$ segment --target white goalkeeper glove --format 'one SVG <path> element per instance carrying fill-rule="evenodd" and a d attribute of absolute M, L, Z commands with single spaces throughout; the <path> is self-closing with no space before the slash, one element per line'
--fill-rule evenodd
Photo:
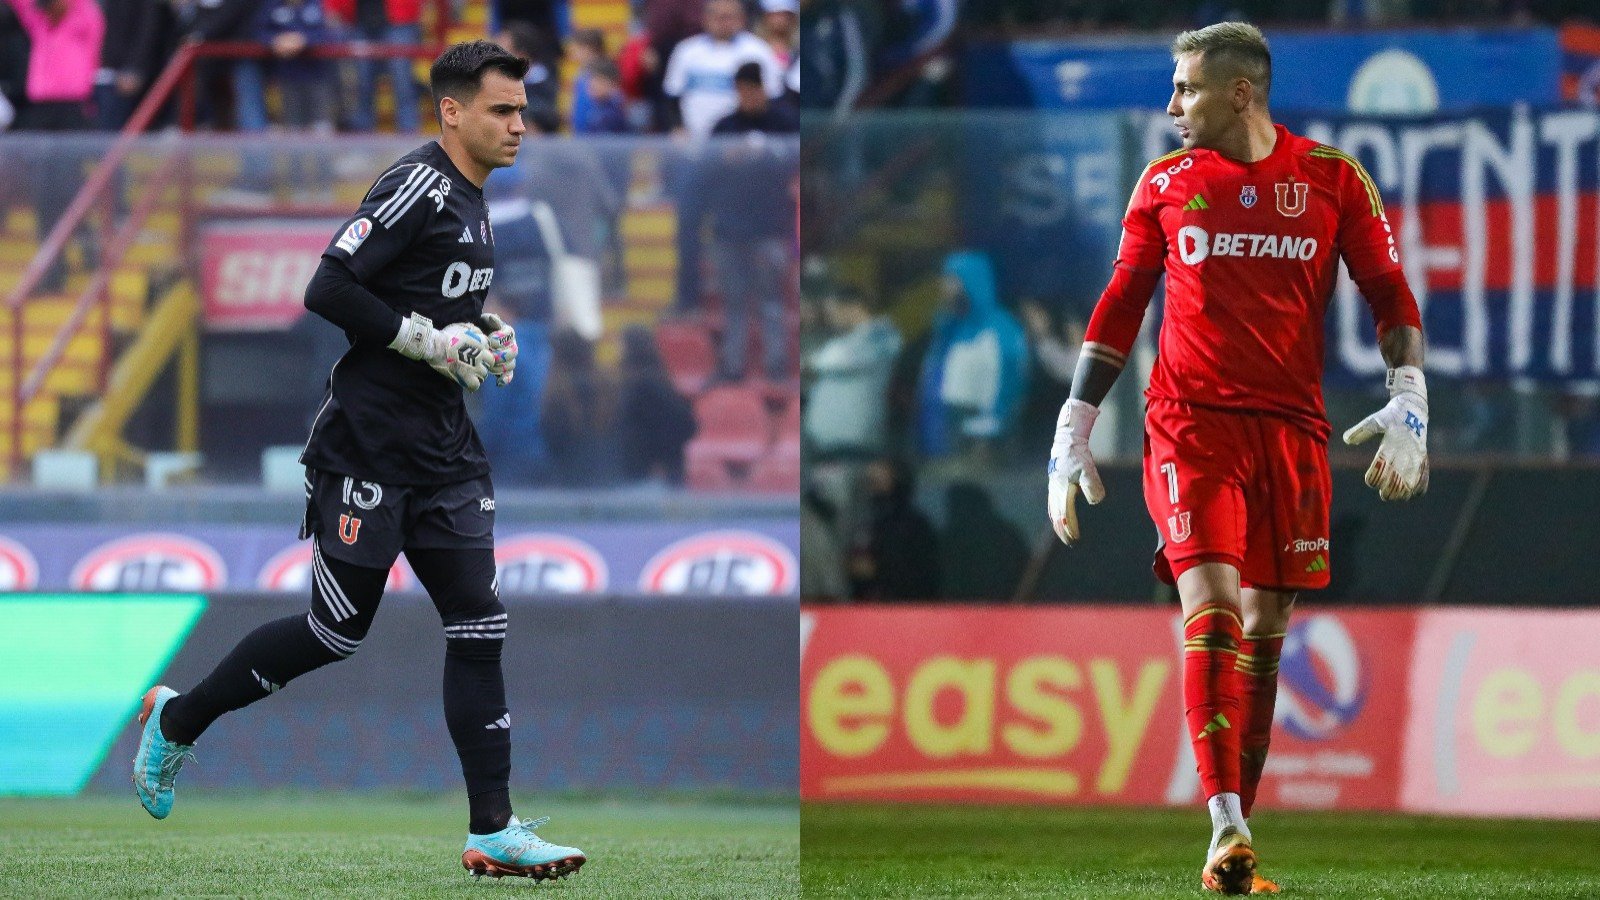
<path fill-rule="evenodd" d="M 398 333 L 389 346 L 408 358 L 425 362 L 436 371 L 470 391 L 476 391 L 488 376 L 489 353 L 484 335 L 476 326 L 466 323 L 456 323 L 437 330 L 428 318 L 414 312 L 402 322 Z"/>
<path fill-rule="evenodd" d="M 1076 498 L 1080 490 L 1091 505 L 1102 502 L 1105 492 L 1088 444 L 1092 428 L 1099 411 L 1096 406 L 1077 399 L 1068 399 L 1060 411 L 1048 469 L 1048 517 L 1057 537 L 1070 546 L 1082 537 L 1076 511 Z"/>
<path fill-rule="evenodd" d="M 1375 458 L 1365 475 L 1366 484 L 1377 489 L 1382 500 L 1405 500 L 1425 493 L 1430 482 L 1426 443 L 1429 412 L 1425 379 L 1419 367 L 1402 366 L 1388 370 L 1386 382 L 1391 398 L 1384 408 L 1362 420 L 1343 435 L 1345 444 L 1358 445 L 1377 435 L 1383 436 Z"/>
<path fill-rule="evenodd" d="M 484 313 L 479 318 L 479 324 L 487 334 L 487 345 L 491 355 L 487 368 L 488 372 L 496 377 L 497 383 L 503 387 L 509 385 L 513 379 L 518 350 L 514 328 L 498 316 L 491 313 Z"/>

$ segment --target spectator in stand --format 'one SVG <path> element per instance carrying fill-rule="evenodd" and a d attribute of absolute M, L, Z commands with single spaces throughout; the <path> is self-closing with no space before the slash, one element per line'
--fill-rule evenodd
<path fill-rule="evenodd" d="M 663 69 L 662 58 L 653 46 L 648 31 L 636 30 L 622 46 L 617 60 L 630 129 L 639 132 L 661 131 L 659 124 L 663 120 L 664 98 L 661 89 Z"/>
<path fill-rule="evenodd" d="M 152 26 L 150 20 L 168 15 L 168 4 L 154 0 L 101 0 L 106 20 L 106 32 L 118 38 L 104 43 L 94 88 L 95 126 L 103 131 L 118 131 L 126 123 L 151 75 L 149 68 L 152 61 L 142 55 L 150 49 L 142 39 Z"/>
<path fill-rule="evenodd" d="M 1013 432 L 1026 392 L 1029 362 L 1026 337 L 1019 322 L 1000 305 L 992 262 L 982 251 L 960 251 L 947 257 L 942 284 L 941 311 L 936 315 L 922 362 L 917 392 L 917 427 L 920 450 L 927 456 L 943 456 L 968 447 L 982 451 Z"/>
<path fill-rule="evenodd" d="M 514 54 L 531 61 L 523 81 L 528 105 L 523 115 L 526 122 L 546 134 L 558 131 L 561 123 L 560 100 L 560 54 L 558 45 L 554 39 L 542 33 L 532 23 L 516 20 L 507 23 L 496 37 L 496 42 Z"/>
<path fill-rule="evenodd" d="M 798 49 L 799 0 L 762 0 L 762 36 L 786 71 L 791 67 Z"/>
<path fill-rule="evenodd" d="M 608 376 L 595 365 L 593 344 L 574 331 L 564 329 L 555 333 L 552 341 L 553 359 L 545 396 L 542 431 L 550 456 L 550 479 L 554 485 L 566 487 L 591 487 L 611 482 L 615 477 L 617 448 L 613 439 L 613 423 L 617 405 L 616 387 Z"/>
<path fill-rule="evenodd" d="M 849 112 L 872 79 L 871 53 L 878 44 L 884 29 L 882 5 L 858 0 L 810 0 L 802 25 L 800 66 L 795 76 L 796 83 L 803 76 L 806 87 L 800 94 L 803 108 L 832 111 L 836 119 Z"/>
<path fill-rule="evenodd" d="M 887 403 L 889 383 L 901 346 L 901 335 L 886 317 L 874 316 L 861 294 L 853 288 L 841 285 L 830 290 L 823 299 L 823 317 L 832 336 L 805 360 L 804 371 L 810 387 L 803 411 L 802 431 L 808 460 L 822 462 L 834 459 L 867 459 L 882 455 L 888 448 Z"/>
<path fill-rule="evenodd" d="M 874 601 L 927 601 L 940 599 L 942 586 L 939 540 L 932 522 L 913 504 L 914 478 L 910 467 L 900 460 L 882 459 L 870 462 L 862 473 L 861 486 L 866 497 L 865 514 L 859 519 L 849 542 L 846 565 L 852 599 Z"/>
<path fill-rule="evenodd" d="M 648 480 L 681 486 L 684 475 L 684 447 L 697 431 L 692 404 L 677 391 L 666 368 L 653 334 L 648 328 L 635 325 L 624 331 L 623 338 L 617 444 L 621 453 L 622 476 L 631 481 Z"/>
<path fill-rule="evenodd" d="M 767 96 L 775 99 L 784 95 L 783 66 L 766 43 L 746 30 L 744 9 L 739 0 L 705 0 L 704 32 L 684 40 L 673 51 L 667 63 L 664 89 L 674 106 L 675 131 L 680 129 L 695 138 L 706 138 L 719 121 L 735 110 L 740 100 L 733 76 L 744 64 L 754 62 Z"/>
<path fill-rule="evenodd" d="M 789 376 L 785 320 L 785 280 L 790 268 L 795 225 L 795 207 L 791 188 L 798 162 L 791 146 L 766 140 L 769 134 L 798 134 L 798 117 L 793 109 L 769 100 L 761 62 L 748 62 L 739 67 L 735 77 L 738 95 L 737 108 L 713 126 L 714 135 L 743 138 L 718 145 L 719 164 L 706 167 L 701 191 L 711 212 L 717 279 L 722 290 L 724 321 L 719 376 L 730 381 L 744 377 L 748 318 L 753 314 L 761 315 L 763 353 L 767 378 L 780 382 Z"/>
<path fill-rule="evenodd" d="M 37 7 L 31 0 L 8 0 L 32 45 L 25 87 L 27 104 L 18 116 L 18 130 L 57 132 L 84 131 L 91 126 L 89 106 L 105 29 L 105 20 L 95 0 L 47 0 Z M 35 160 L 44 169 L 29 179 L 33 186 L 38 240 L 43 243 L 60 218 L 83 179 L 84 148 L 69 138 L 52 145 L 48 159 Z M 65 272 L 59 257 L 39 285 L 50 293 L 64 288 Z M 94 257 L 93 237 L 85 231 L 80 236 L 87 257 Z"/>
<path fill-rule="evenodd" d="M 573 132 L 580 134 L 626 134 L 631 132 L 620 84 L 620 75 L 617 65 L 613 61 L 603 59 L 594 63 L 587 76 L 585 113 L 581 119 L 575 103 L 573 115 Z"/>
<path fill-rule="evenodd" d="M 745 12 L 740 0 L 704 0 L 704 32 L 682 40 L 670 53 L 663 84 L 672 132 L 701 140 L 707 137 L 719 121 L 737 108 L 739 98 L 734 86 L 734 74 L 745 62 L 757 62 L 769 97 L 779 97 L 783 94 L 782 69 L 768 45 L 745 29 Z M 677 207 L 679 226 L 676 233 L 677 269 L 676 301 L 678 313 L 697 312 L 701 302 L 701 223 L 705 210 L 698 186 L 697 161 L 690 151 L 670 158 L 666 177 Z"/>
<path fill-rule="evenodd" d="M 649 80 L 645 84 L 645 95 L 653 105 L 652 131 L 670 131 L 674 126 L 667 98 L 662 88 L 662 81 L 667 63 L 678 44 L 702 30 L 705 13 L 705 0 L 648 0 L 638 12 L 642 26 L 641 37 L 648 41 Z"/>
<path fill-rule="evenodd" d="M 320 0 L 269 0 L 263 5 L 256 38 L 269 46 L 274 57 L 267 70 L 269 82 L 277 86 L 281 103 L 283 124 L 295 129 L 331 133 L 333 129 L 335 99 L 332 92 L 332 73 L 327 61 L 313 58 L 306 53 L 311 48 L 328 42 L 330 37 L 327 21 Z"/>
<path fill-rule="evenodd" d="M 562 0 L 494 0 L 491 4 L 491 21 L 502 28 L 514 22 L 524 22 L 533 26 L 539 34 L 552 36 L 563 34 L 569 29 L 562 24 L 568 16 L 563 9 L 568 4 Z M 453 0 L 452 7 L 459 10 L 462 4 L 457 0 Z"/>
<path fill-rule="evenodd" d="M 604 33 L 597 28 L 576 29 L 567 40 L 567 51 L 575 66 L 570 112 L 574 132 L 581 132 L 580 123 L 588 123 L 590 119 L 591 92 L 589 88 L 590 74 L 595 64 L 607 59 Z"/>
<path fill-rule="evenodd" d="M 422 28 L 420 22 L 421 0 L 324 0 L 329 18 L 342 30 L 347 40 L 358 43 L 373 43 L 398 47 L 415 47 L 422 44 Z M 417 84 L 413 70 L 414 60 L 408 56 L 382 60 L 362 59 L 354 61 L 355 98 L 348 104 L 347 119 L 349 127 L 356 131 L 373 131 L 376 127 L 376 99 L 378 71 L 381 66 L 387 78 L 394 101 L 394 122 L 397 132 L 416 133 L 421 126 Z"/>

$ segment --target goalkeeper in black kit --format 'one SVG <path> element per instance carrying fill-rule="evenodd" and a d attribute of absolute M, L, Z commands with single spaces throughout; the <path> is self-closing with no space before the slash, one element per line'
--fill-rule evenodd
<path fill-rule="evenodd" d="M 509 795 L 511 716 L 506 704 L 501 658 L 508 613 L 499 599 L 493 548 L 494 496 L 488 460 L 464 405 L 463 389 L 475 392 L 490 377 L 506 385 L 514 375 L 517 348 L 513 329 L 482 308 L 494 274 L 493 236 L 481 187 L 492 169 L 513 165 L 525 131 L 521 116 L 527 102 L 522 79 L 530 63 L 485 40 L 453 45 L 434 62 L 430 76 L 442 137 L 405 155 L 381 175 L 331 242 L 305 294 L 306 307 L 344 329 L 351 346 L 334 367 L 305 447 L 307 505 L 300 537 L 313 540 L 313 596 L 309 612 L 267 623 L 246 636 L 208 676 L 185 694 L 160 685 L 146 693 L 139 716 L 142 732 L 132 778 L 140 801 L 152 816 L 165 819 L 173 805 L 173 780 L 205 729 L 221 715 L 259 701 L 306 672 L 350 656 L 358 649 L 377 611 L 389 570 L 402 550 L 439 611 L 446 639 L 443 692 L 446 722 L 461 761 L 469 800 L 469 833 L 461 863 L 475 875 L 559 878 L 577 871 L 587 859 L 579 849 L 546 843 L 533 832 L 542 822 L 514 817 Z"/>

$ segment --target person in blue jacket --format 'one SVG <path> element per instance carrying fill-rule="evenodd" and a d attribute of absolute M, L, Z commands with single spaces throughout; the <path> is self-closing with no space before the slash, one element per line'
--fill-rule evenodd
<path fill-rule="evenodd" d="M 1017 421 L 1026 393 L 1029 362 L 1026 333 L 1016 318 L 1000 306 L 993 265 L 987 253 L 964 249 L 946 257 L 940 310 L 934 319 L 920 374 L 916 402 L 917 443 L 924 456 L 946 456 L 968 443 L 995 443 L 1011 432 Z"/>

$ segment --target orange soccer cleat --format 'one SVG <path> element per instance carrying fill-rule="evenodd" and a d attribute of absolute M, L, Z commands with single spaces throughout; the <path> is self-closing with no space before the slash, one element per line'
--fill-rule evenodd
<path fill-rule="evenodd" d="M 1253 875 L 1251 894 L 1275 894 L 1280 893 L 1280 888 L 1276 883 L 1265 877 L 1256 871 Z"/>
<path fill-rule="evenodd" d="M 1216 843 L 1216 848 L 1202 872 L 1202 885 L 1209 890 L 1232 895 L 1250 894 L 1254 885 L 1256 860 L 1249 838 L 1230 827 L 1224 831 Z"/>

